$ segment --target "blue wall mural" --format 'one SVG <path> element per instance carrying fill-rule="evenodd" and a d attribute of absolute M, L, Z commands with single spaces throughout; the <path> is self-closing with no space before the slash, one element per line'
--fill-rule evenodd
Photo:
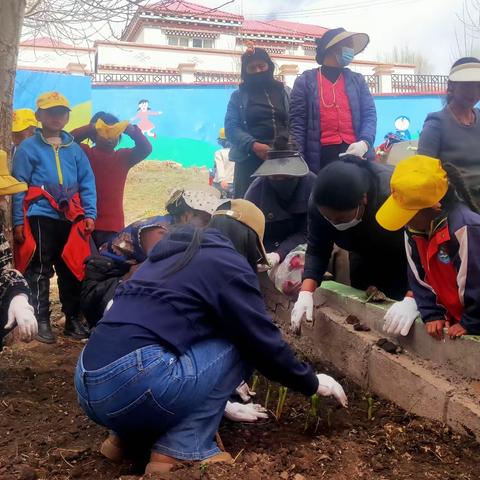
<path fill-rule="evenodd" d="M 212 166 L 214 151 L 219 148 L 216 141 L 219 129 L 223 126 L 225 112 L 231 94 L 236 88 L 232 86 L 124 86 L 91 86 L 89 77 L 75 76 L 26 71 L 18 71 L 15 90 L 14 108 L 34 108 L 35 100 L 39 93 L 49 90 L 58 90 L 65 94 L 74 106 L 71 123 L 68 127 L 73 128 L 82 123 L 87 123 L 91 114 L 101 110 L 109 112 L 124 120 L 128 120 L 139 125 L 152 144 L 153 150 L 149 158 L 153 160 L 170 160 L 180 163 L 184 166 Z M 381 144 L 385 135 L 400 129 L 405 137 L 417 138 L 427 113 L 442 109 L 442 97 L 437 95 L 393 96 L 375 96 L 378 119 L 376 145 Z M 131 146 L 131 140 L 124 134 L 120 146 Z"/>

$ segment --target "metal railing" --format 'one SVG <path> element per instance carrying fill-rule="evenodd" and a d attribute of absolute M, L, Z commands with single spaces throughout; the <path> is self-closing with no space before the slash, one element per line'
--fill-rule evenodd
<path fill-rule="evenodd" d="M 92 75 L 93 82 L 97 84 L 113 84 L 117 83 L 122 84 L 126 83 L 137 84 L 169 84 L 182 83 L 181 75 L 177 73 L 165 73 L 96 73 Z"/>
<path fill-rule="evenodd" d="M 239 74 L 232 73 L 214 72 L 194 72 L 195 83 L 239 83 L 241 79 Z"/>
<path fill-rule="evenodd" d="M 448 76 L 442 75 L 431 75 L 409 74 L 391 74 L 392 93 L 409 93 L 432 92 L 437 92 L 442 93 L 447 90 Z"/>

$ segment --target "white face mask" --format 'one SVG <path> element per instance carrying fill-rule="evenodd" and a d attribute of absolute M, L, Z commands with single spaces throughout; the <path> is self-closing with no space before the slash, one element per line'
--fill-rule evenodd
<path fill-rule="evenodd" d="M 334 224 L 331 220 L 324 216 L 324 217 L 328 222 L 332 224 L 333 227 L 339 231 L 345 231 L 354 227 L 361 223 L 362 219 L 357 218 L 359 213 L 360 205 L 359 205 L 357 209 L 356 213 L 354 217 L 351 221 L 344 223 L 340 223 Z"/>

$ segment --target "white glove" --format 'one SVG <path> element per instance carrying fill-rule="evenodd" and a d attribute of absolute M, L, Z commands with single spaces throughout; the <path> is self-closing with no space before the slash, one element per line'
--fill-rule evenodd
<path fill-rule="evenodd" d="M 38 332 L 38 326 L 33 307 L 29 304 L 27 295 L 23 294 L 20 294 L 13 297 L 8 308 L 7 323 L 5 327 L 6 330 L 13 328 L 17 324 L 21 340 L 28 342 L 34 339 Z"/>
<path fill-rule="evenodd" d="M 242 401 L 246 402 L 250 401 L 252 397 L 256 395 L 256 392 L 250 390 L 249 385 L 245 382 L 244 381 L 236 388 L 235 392 L 239 395 L 242 400 Z"/>
<path fill-rule="evenodd" d="M 417 305 L 414 299 L 410 297 L 406 297 L 400 302 L 396 302 L 389 308 L 384 317 L 385 322 L 382 329 L 387 333 L 393 335 L 398 335 L 407 336 L 411 327 L 415 320 L 420 314 L 417 309 Z"/>
<path fill-rule="evenodd" d="M 331 377 L 327 375 L 323 374 L 317 374 L 319 384 L 317 392 L 317 395 L 324 396 L 334 396 L 340 404 L 344 407 L 348 407 L 348 400 L 342 386 L 335 380 Z"/>
<path fill-rule="evenodd" d="M 291 318 L 291 329 L 294 333 L 298 333 L 300 331 L 301 323 L 304 314 L 305 314 L 306 320 L 310 323 L 313 319 L 313 293 L 308 291 L 300 291 L 298 298 L 296 302 L 292 311 Z"/>
<path fill-rule="evenodd" d="M 240 403 L 227 401 L 227 403 L 224 412 L 224 416 L 228 419 L 235 422 L 254 422 L 260 419 L 268 419 L 267 409 L 258 404 L 248 403 L 250 404 L 242 404 Z"/>
<path fill-rule="evenodd" d="M 345 153 L 339 155 L 340 157 L 346 155 L 352 155 L 363 158 L 365 154 L 366 154 L 368 150 L 368 146 L 366 142 L 364 141 L 358 141 L 360 142 L 355 142 L 349 145 L 349 146 Z"/>
<path fill-rule="evenodd" d="M 264 264 L 258 264 L 257 267 L 257 271 L 260 272 L 264 272 L 268 270 L 273 269 L 280 263 L 280 258 L 279 254 L 275 252 L 271 252 L 266 255 L 269 264 L 268 265 Z"/>

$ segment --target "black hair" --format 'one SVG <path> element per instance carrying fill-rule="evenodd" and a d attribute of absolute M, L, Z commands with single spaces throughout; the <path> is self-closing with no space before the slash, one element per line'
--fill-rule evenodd
<path fill-rule="evenodd" d="M 353 155 L 345 155 L 339 160 L 333 162 L 326 166 L 319 172 L 313 188 L 312 197 L 314 204 L 318 207 L 322 206 L 331 208 L 340 211 L 347 211 L 356 208 L 361 202 L 363 196 L 373 190 L 375 197 L 378 191 L 378 179 L 376 174 L 373 170 L 370 162 Z"/>
<path fill-rule="evenodd" d="M 193 211 L 193 209 L 189 206 L 188 205 L 185 200 L 182 193 L 181 195 L 176 198 L 173 202 L 166 205 L 166 209 L 169 214 L 176 217 L 181 215 L 189 211 Z"/>
<path fill-rule="evenodd" d="M 441 165 L 447 174 L 449 185 L 447 193 L 441 201 L 442 209 L 448 212 L 457 204 L 459 199 L 465 203 L 473 212 L 480 213 L 480 209 L 473 198 L 471 192 L 467 186 L 461 173 L 455 166 L 449 163 Z"/>
<path fill-rule="evenodd" d="M 149 105 L 149 100 L 147 99 L 141 99 L 140 101 L 139 99 L 137 111 L 141 110 L 140 109 L 139 105 L 142 103 L 148 103 Z M 151 110 L 150 106 L 148 106 L 147 110 Z"/>
<path fill-rule="evenodd" d="M 454 62 L 454 63 L 451 68 L 452 69 L 460 65 L 466 64 L 469 63 L 480 63 L 479 59 L 475 57 L 463 57 Z M 449 80 L 447 84 L 447 92 L 445 100 L 445 104 L 447 105 L 452 101 L 453 97 L 453 89 L 454 85 L 459 82 L 453 82 Z"/>
<path fill-rule="evenodd" d="M 257 234 L 249 227 L 233 218 L 226 215 L 220 215 L 218 216 L 213 216 L 207 228 L 213 228 L 218 230 L 231 241 L 236 251 L 246 259 L 250 265 L 255 271 L 259 258 Z M 167 278 L 185 268 L 199 251 L 204 236 L 205 228 L 196 228 L 188 224 L 171 227 L 165 238 L 172 241 L 181 240 L 187 236 L 191 236 L 191 240 L 187 248 L 181 258 L 165 273 L 164 278 Z M 230 201 L 220 207 L 219 210 L 231 208 Z M 193 237 L 191 232 L 193 228 Z"/>
<path fill-rule="evenodd" d="M 119 119 L 114 115 L 103 111 L 99 111 L 93 115 L 90 121 L 91 125 L 96 123 L 98 119 L 102 119 L 107 125 L 112 125 L 119 122 Z"/>

